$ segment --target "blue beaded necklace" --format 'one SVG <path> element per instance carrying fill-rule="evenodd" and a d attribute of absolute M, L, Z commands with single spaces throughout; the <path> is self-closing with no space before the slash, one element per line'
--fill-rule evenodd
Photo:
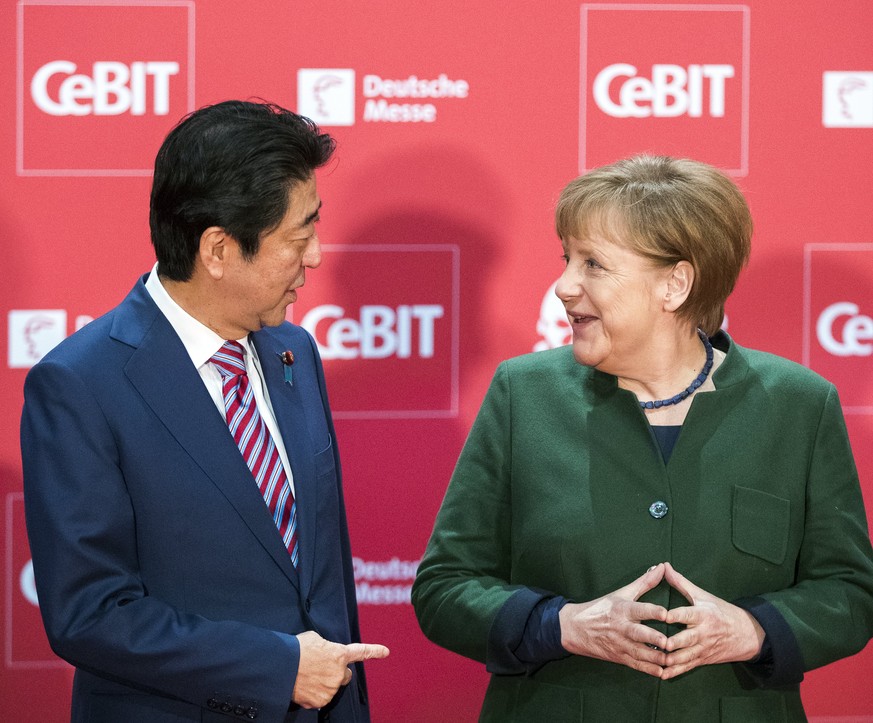
<path fill-rule="evenodd" d="M 638 402 L 642 409 L 655 409 L 680 403 L 689 396 L 705 382 L 711 370 L 713 364 L 714 356 L 713 348 L 707 336 L 702 330 L 698 329 L 698 334 L 706 350 L 706 360 L 701 372 L 695 379 L 686 389 L 674 396 L 668 399 L 642 402 Z"/>

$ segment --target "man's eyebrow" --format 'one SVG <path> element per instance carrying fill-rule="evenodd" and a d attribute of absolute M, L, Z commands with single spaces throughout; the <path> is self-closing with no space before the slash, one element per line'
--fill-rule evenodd
<path fill-rule="evenodd" d="M 318 206 L 315 211 L 306 217 L 302 223 L 300 227 L 304 227 L 315 221 L 318 216 L 323 203 L 324 202 L 320 201 Z"/>

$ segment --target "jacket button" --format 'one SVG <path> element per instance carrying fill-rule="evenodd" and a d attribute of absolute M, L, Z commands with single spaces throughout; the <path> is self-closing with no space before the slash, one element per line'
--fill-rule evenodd
<path fill-rule="evenodd" d="M 246 708 L 240 705 L 237 705 L 234 709 L 234 714 L 238 716 L 243 716 L 246 712 Z"/>
<path fill-rule="evenodd" d="M 256 720 L 258 713 L 258 709 L 254 707 L 250 707 L 246 713 L 246 717 L 251 720 Z"/>
<path fill-rule="evenodd" d="M 653 503 L 649 508 L 649 512 L 652 517 L 656 519 L 660 519 L 664 517 L 668 511 L 668 507 L 666 503 L 660 500 Z"/>
<path fill-rule="evenodd" d="M 211 709 L 215 709 L 219 707 L 219 702 L 214 698 L 210 698 L 207 702 L 207 706 Z"/>
<path fill-rule="evenodd" d="M 228 713 L 232 711 L 233 710 L 233 706 L 226 702 L 225 702 L 221 704 L 220 709 L 223 712 Z"/>

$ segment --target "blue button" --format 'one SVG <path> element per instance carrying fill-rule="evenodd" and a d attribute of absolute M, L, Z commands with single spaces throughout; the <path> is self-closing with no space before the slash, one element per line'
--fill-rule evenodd
<path fill-rule="evenodd" d="M 649 508 L 649 512 L 652 517 L 656 519 L 660 519 L 664 517 L 667 513 L 669 508 L 665 502 L 659 500 L 653 503 Z"/>

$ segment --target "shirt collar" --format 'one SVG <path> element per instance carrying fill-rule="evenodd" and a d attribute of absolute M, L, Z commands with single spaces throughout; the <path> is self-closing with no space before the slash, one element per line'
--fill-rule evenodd
<path fill-rule="evenodd" d="M 145 287 L 152 299 L 169 322 L 182 342 L 195 367 L 199 369 L 202 365 L 208 362 L 214 354 L 224 343 L 224 339 L 185 311 L 168 293 L 159 278 L 157 271 L 158 264 L 156 262 L 145 283 Z M 238 340 L 243 346 L 247 355 L 253 354 L 247 336 Z"/>

